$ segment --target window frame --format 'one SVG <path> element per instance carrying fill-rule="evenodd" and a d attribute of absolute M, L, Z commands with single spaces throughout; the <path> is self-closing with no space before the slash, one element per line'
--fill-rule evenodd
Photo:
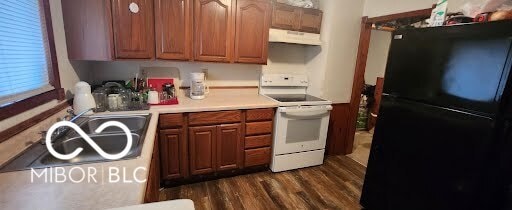
<path fill-rule="evenodd" d="M 0 106 L 0 121 L 14 116 L 34 108 L 37 106 L 47 103 L 53 100 L 61 101 L 65 99 L 65 95 L 64 90 L 61 86 L 55 44 L 52 21 L 51 18 L 50 5 L 49 0 L 39 0 L 40 9 L 41 13 L 40 15 L 44 21 L 44 23 L 46 31 L 42 31 L 47 39 L 48 61 L 52 68 L 48 68 L 48 74 L 49 84 L 53 86 L 55 89 L 12 103 L 8 104 L 4 106 Z"/>

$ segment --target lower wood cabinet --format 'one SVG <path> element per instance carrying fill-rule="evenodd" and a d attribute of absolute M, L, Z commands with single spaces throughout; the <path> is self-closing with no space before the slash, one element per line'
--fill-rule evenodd
<path fill-rule="evenodd" d="M 269 164 L 270 160 L 270 147 L 266 147 L 262 148 L 245 150 L 245 165 L 246 167 Z"/>
<path fill-rule="evenodd" d="M 217 126 L 202 126 L 200 127 L 193 127 L 189 128 L 189 145 L 190 157 L 189 155 L 190 163 L 190 171 L 192 175 L 195 175 L 211 173 L 215 171 L 216 158 L 215 151 L 215 146 L 217 135 Z"/>
<path fill-rule="evenodd" d="M 236 169 L 241 167 L 243 163 L 242 150 L 243 152 L 242 141 L 241 124 L 236 124 L 193 127 L 189 128 L 190 171 L 192 175 L 205 174 L 219 171 Z"/>
<path fill-rule="evenodd" d="M 183 131 L 183 129 L 167 129 L 160 131 L 160 138 L 159 145 L 161 153 L 161 177 L 164 179 L 171 179 L 180 178 L 188 176 L 188 169 L 187 140 Z"/>
<path fill-rule="evenodd" d="M 161 162 L 161 178 L 167 181 L 184 179 L 189 180 L 202 177 L 198 175 L 217 175 L 217 172 L 234 173 L 246 167 L 265 166 L 269 164 L 272 139 L 272 125 L 274 109 L 257 109 L 253 110 L 240 110 L 178 114 L 169 114 L 161 115 L 159 125 L 161 129 L 159 142 Z"/>
<path fill-rule="evenodd" d="M 234 124 L 230 125 L 221 125 L 217 127 L 217 139 L 216 157 L 217 155 L 216 167 L 217 171 L 237 169 L 242 167 L 243 161 L 242 153 L 243 149 L 242 143 L 242 134 L 241 130 L 242 128 L 241 124 Z"/>

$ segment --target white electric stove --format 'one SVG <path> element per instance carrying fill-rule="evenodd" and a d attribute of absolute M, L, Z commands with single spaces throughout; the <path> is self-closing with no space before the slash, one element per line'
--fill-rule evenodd
<path fill-rule="evenodd" d="M 319 165 L 323 163 L 329 120 L 330 112 L 332 110 L 331 101 L 306 94 L 309 83 L 307 76 L 298 74 L 266 74 L 261 76 L 260 85 L 260 94 L 264 95 L 277 102 L 280 105 L 276 112 L 274 128 L 272 157 L 270 167 L 273 172 L 277 172 L 312 166 Z"/>

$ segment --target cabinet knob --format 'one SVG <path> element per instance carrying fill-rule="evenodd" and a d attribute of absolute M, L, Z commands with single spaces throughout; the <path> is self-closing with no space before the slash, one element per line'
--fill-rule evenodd
<path fill-rule="evenodd" d="M 140 9 L 139 8 L 138 4 L 134 2 L 132 2 L 131 4 L 130 2 L 129 9 L 132 13 L 136 13 L 135 14 L 139 12 Z"/>

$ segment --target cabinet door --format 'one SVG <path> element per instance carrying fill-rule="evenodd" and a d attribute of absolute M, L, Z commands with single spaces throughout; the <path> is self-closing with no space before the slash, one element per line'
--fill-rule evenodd
<path fill-rule="evenodd" d="M 234 18 L 232 9 L 236 2 L 235 0 L 195 0 L 194 5 L 194 21 L 195 35 L 194 39 L 195 55 L 195 60 L 202 61 L 229 62 L 233 60 L 234 32 Z"/>
<path fill-rule="evenodd" d="M 268 41 L 271 10 L 270 6 L 270 2 L 249 0 L 238 0 L 236 8 L 236 31 L 235 54 L 235 61 L 241 63 L 251 63 L 266 64 L 267 62 Z"/>
<path fill-rule="evenodd" d="M 217 133 L 217 126 L 203 126 L 201 127 L 193 127 L 189 128 L 189 139 L 190 161 L 190 171 L 192 175 L 211 173 L 215 171 L 216 158 L 215 153 Z"/>
<path fill-rule="evenodd" d="M 242 153 L 244 149 L 242 145 L 243 138 L 242 140 L 241 124 L 233 124 L 229 125 L 221 125 L 217 127 L 217 147 L 216 151 L 217 161 L 216 167 L 217 171 L 236 169 L 241 167 L 242 163 Z"/>
<path fill-rule="evenodd" d="M 322 14 L 323 14 L 321 10 L 313 9 L 307 9 L 303 8 L 302 10 L 301 8 L 300 28 L 299 30 L 304 32 L 315 33 L 320 33 L 322 18 Z"/>
<path fill-rule="evenodd" d="M 155 21 L 156 43 L 156 57 L 160 59 L 185 60 L 191 60 L 192 32 L 192 13 L 191 0 L 155 0 Z"/>
<path fill-rule="evenodd" d="M 172 179 L 184 177 L 188 177 L 187 150 L 187 142 L 184 134 L 182 129 L 169 129 L 165 130 L 160 130 L 160 142 L 161 168 L 161 174 L 162 179 Z"/>
<path fill-rule="evenodd" d="M 273 7 L 272 16 L 272 28 L 275 28 L 287 30 L 298 30 L 300 27 L 300 10 L 299 8 L 287 5 L 286 4 L 274 3 Z"/>
<path fill-rule="evenodd" d="M 149 59 L 154 58 L 154 48 L 155 44 L 154 42 L 153 7 L 153 0 L 112 0 L 112 12 L 115 47 L 115 52 L 116 58 L 123 59 Z"/>

